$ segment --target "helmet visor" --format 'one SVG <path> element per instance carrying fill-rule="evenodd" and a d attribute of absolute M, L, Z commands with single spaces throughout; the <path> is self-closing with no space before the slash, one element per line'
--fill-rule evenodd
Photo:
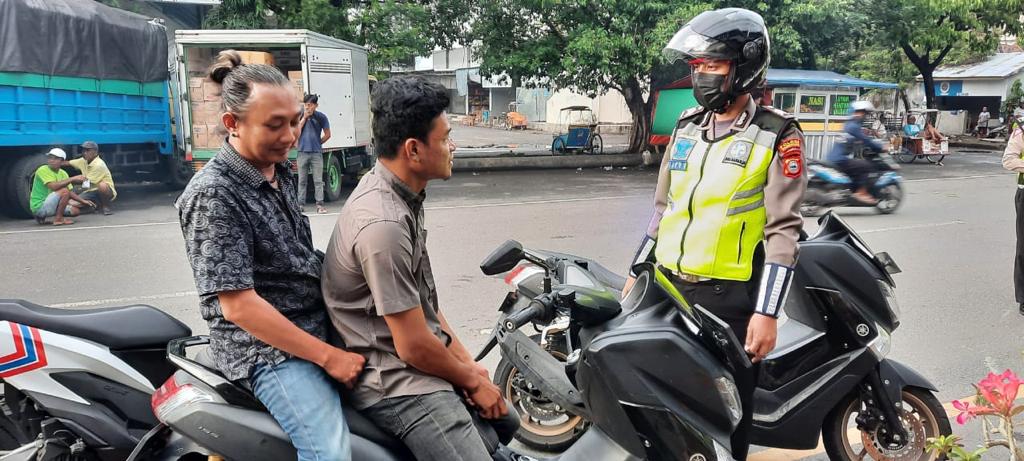
<path fill-rule="evenodd" d="M 737 58 L 737 52 L 722 42 L 698 33 L 688 25 L 675 34 L 663 51 L 663 56 L 670 63 L 680 60 L 689 61 L 695 59 L 731 60 Z"/>

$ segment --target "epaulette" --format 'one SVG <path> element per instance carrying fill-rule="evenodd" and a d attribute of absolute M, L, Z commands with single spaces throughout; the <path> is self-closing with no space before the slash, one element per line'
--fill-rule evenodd
<path fill-rule="evenodd" d="M 679 122 L 692 119 L 702 115 L 706 113 L 706 109 L 698 105 L 682 112 L 679 117 Z"/>
<path fill-rule="evenodd" d="M 752 122 L 762 129 L 768 131 L 776 133 L 780 133 L 790 125 L 796 123 L 796 119 L 793 115 L 770 106 L 759 106 Z"/>

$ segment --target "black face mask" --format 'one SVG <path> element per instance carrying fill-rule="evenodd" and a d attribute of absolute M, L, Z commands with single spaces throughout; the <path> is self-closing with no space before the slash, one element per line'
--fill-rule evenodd
<path fill-rule="evenodd" d="M 694 96 L 700 105 L 711 111 L 720 113 L 724 111 L 733 98 L 726 92 L 721 89 L 729 76 L 725 75 L 702 73 L 692 73 L 692 83 Z"/>

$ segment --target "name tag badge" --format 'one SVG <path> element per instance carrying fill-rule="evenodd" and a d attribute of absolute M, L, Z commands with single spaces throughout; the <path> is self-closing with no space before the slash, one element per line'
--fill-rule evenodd
<path fill-rule="evenodd" d="M 723 160 L 723 163 L 729 163 L 743 167 L 747 166 L 753 145 L 751 142 L 745 141 L 734 141 L 728 150 Z"/>
<path fill-rule="evenodd" d="M 675 171 L 685 171 L 687 166 L 687 159 L 695 144 L 693 140 L 682 138 L 677 138 L 674 143 L 669 161 L 669 169 Z"/>

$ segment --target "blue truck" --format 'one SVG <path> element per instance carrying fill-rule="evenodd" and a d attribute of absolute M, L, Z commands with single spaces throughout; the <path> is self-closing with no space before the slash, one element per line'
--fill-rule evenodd
<path fill-rule="evenodd" d="M 368 55 L 364 47 L 305 30 L 178 30 L 172 43 L 159 21 L 91 1 L 73 0 L 0 0 L 0 212 L 13 217 L 30 218 L 29 199 L 33 172 L 45 162 L 44 152 L 58 146 L 76 158 L 84 141 L 95 141 L 118 182 L 135 180 L 162 181 L 179 189 L 216 154 L 224 135 L 219 126 L 219 92 L 203 76 L 219 51 L 231 48 L 258 62 L 275 66 L 293 82 L 297 98 L 304 93 L 320 93 L 320 110 L 329 117 L 333 137 L 324 146 L 325 199 L 339 200 L 343 181 L 371 167 Z"/>
<path fill-rule="evenodd" d="M 102 156 L 118 180 L 157 180 L 181 187 L 190 179 L 191 169 L 175 146 L 168 53 L 169 49 L 166 31 L 157 21 L 95 2 L 64 0 L 33 2 L 22 0 L 0 0 L 0 209 L 11 217 L 29 217 L 29 196 L 33 171 L 45 162 L 44 153 L 53 147 L 62 147 L 73 157 L 80 155 L 80 145 L 88 139 L 100 144 Z"/>

